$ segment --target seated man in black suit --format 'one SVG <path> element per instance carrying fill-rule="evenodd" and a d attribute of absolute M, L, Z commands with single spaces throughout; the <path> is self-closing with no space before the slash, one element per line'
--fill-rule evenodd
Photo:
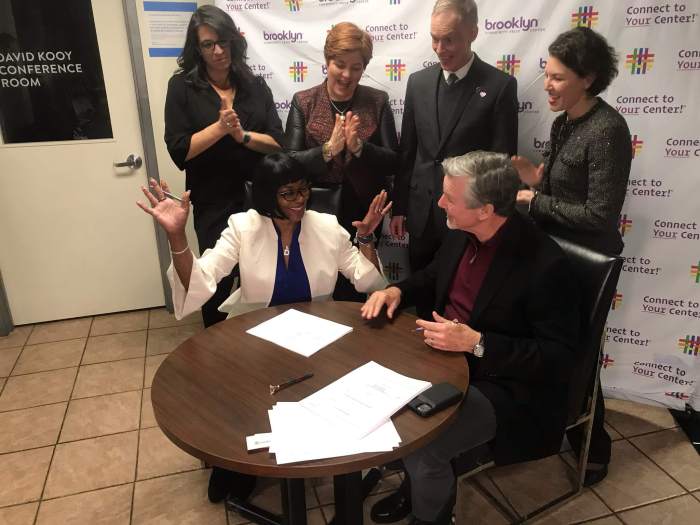
<path fill-rule="evenodd" d="M 488 442 L 498 465 L 544 457 L 560 450 L 567 416 L 567 387 L 579 328 L 578 293 L 565 255 L 554 241 L 514 210 L 519 178 L 506 154 L 477 151 L 443 161 L 443 192 L 438 205 L 446 211 L 449 232 L 431 264 L 399 284 L 372 294 L 361 310 L 366 320 L 378 316 L 385 305 L 391 318 L 399 305 L 411 304 L 413 298 L 429 290 L 434 298 L 433 322 L 417 319 L 427 346 L 438 351 L 464 352 L 470 368 L 470 385 L 455 422 L 433 442 L 404 459 L 410 485 L 374 505 L 372 516 L 375 521 L 390 522 L 404 518 L 412 506 L 415 524 L 449 524 L 454 501 L 455 481 L 450 459 Z"/>

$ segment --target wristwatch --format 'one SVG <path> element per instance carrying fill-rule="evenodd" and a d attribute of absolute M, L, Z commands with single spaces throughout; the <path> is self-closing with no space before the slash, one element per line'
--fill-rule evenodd
<path fill-rule="evenodd" d="M 361 236 L 357 234 L 357 231 L 354 240 L 356 244 L 363 245 L 369 244 L 376 241 L 376 238 L 373 232 L 370 232 L 370 235 L 366 236 Z"/>
<path fill-rule="evenodd" d="M 249 132 L 245 131 L 243 135 L 242 144 L 248 144 L 251 140 L 251 136 Z"/>
<path fill-rule="evenodd" d="M 474 347 L 472 352 L 474 356 L 479 358 L 483 357 L 485 350 L 485 346 L 484 335 L 482 331 L 479 341 Z"/>

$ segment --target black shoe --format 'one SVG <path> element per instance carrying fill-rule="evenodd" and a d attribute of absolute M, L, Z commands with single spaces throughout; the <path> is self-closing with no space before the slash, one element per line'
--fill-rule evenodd
<path fill-rule="evenodd" d="M 213 467 L 210 477 L 208 488 L 208 497 L 211 503 L 218 503 L 222 501 L 229 495 L 240 500 L 246 500 L 252 492 L 255 486 L 256 477 L 231 471 L 217 467 Z"/>
<path fill-rule="evenodd" d="M 370 515 L 372 520 L 376 523 L 391 523 L 399 521 L 403 519 L 409 515 L 411 510 L 410 483 L 406 477 L 397 491 L 375 503 L 372 507 Z"/>
<path fill-rule="evenodd" d="M 587 469 L 585 473 L 583 485 L 585 487 L 589 487 L 600 482 L 607 476 L 608 472 L 608 465 L 605 463 L 602 467 L 593 469 Z"/>

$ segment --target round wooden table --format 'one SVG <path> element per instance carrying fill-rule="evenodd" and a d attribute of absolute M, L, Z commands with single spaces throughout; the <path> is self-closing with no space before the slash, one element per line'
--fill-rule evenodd
<path fill-rule="evenodd" d="M 155 417 L 161 429 L 178 447 L 212 465 L 248 474 L 288 479 L 335 476 L 337 523 L 362 523 L 362 504 L 357 487 L 361 470 L 401 458 L 433 440 L 451 422 L 458 404 L 427 418 L 422 418 L 405 408 L 392 417 L 402 441 L 400 446 L 389 452 L 367 453 L 277 466 L 274 455 L 265 450 L 247 452 L 245 436 L 271 431 L 267 412 L 278 401 L 299 401 L 365 363 L 372 361 L 407 376 L 436 383 L 448 381 L 465 392 L 468 385 L 468 367 L 463 354 L 435 351 L 424 345 L 422 335 L 415 332 L 415 316 L 403 313 L 391 322 L 384 320 L 365 321 L 360 316 L 358 303 L 342 302 L 313 302 L 260 309 L 219 323 L 191 337 L 172 352 L 161 365 L 154 377 L 151 396 Z M 248 329 L 285 311 L 291 308 L 353 327 L 353 331 L 308 358 L 246 333 Z M 287 485 L 286 508 L 288 523 L 305 523 L 303 480 Z M 309 372 L 315 375 L 311 378 L 270 396 L 269 386 Z"/>

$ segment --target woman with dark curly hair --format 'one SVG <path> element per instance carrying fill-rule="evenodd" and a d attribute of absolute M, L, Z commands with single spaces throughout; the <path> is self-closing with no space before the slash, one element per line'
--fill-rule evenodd
<path fill-rule="evenodd" d="M 549 233 L 607 254 L 621 254 L 623 242 L 617 226 L 624 200 L 631 166 L 632 149 L 629 129 L 623 117 L 597 95 L 606 89 L 617 74 L 616 55 L 603 36 L 588 28 L 576 28 L 559 35 L 549 47 L 549 57 L 545 68 L 544 83 L 550 109 L 561 113 L 552 125 L 549 147 L 545 153 L 545 162 L 536 167 L 528 160 L 519 156 L 513 157 L 513 164 L 518 170 L 521 180 L 531 188 L 518 192 L 518 202 L 527 205 L 530 216 Z M 596 483 L 605 477 L 611 453 L 611 440 L 604 428 L 604 403 L 599 389 L 585 485 Z M 570 431 L 567 435 L 575 451 L 579 450 L 582 433 Z"/>
<path fill-rule="evenodd" d="M 178 59 L 179 70 L 170 78 L 165 107 L 165 140 L 172 159 L 178 168 L 186 171 L 186 188 L 190 190 L 194 211 L 194 226 L 201 252 L 214 246 L 232 214 L 243 211 L 244 193 L 244 180 L 250 177 L 264 154 L 279 151 L 282 140 L 282 128 L 270 90 L 263 79 L 254 75 L 246 62 L 247 43 L 227 13 L 211 4 L 196 9 L 189 23 L 184 48 Z M 230 294 L 233 282 L 233 275 L 221 281 L 213 298 L 201 308 L 205 326 L 209 326 L 226 318 L 217 308 Z"/>

